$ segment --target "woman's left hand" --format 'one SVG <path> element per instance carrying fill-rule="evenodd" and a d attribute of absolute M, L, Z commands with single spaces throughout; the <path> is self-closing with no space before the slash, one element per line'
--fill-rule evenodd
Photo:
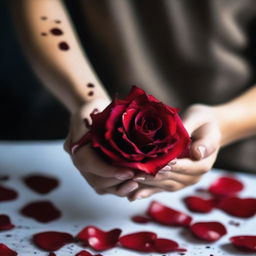
<path fill-rule="evenodd" d="M 186 158 L 176 159 L 172 161 L 154 176 L 143 174 L 139 174 L 132 179 L 139 183 L 140 187 L 128 197 L 131 201 L 142 198 L 146 198 L 160 191 L 176 191 L 188 186 L 196 183 L 201 179 L 202 175 L 209 171 L 212 167 L 216 159 L 220 146 L 221 134 L 214 107 L 210 107 L 205 105 L 198 105 L 200 104 L 190 106 L 184 114 L 183 123 L 192 139 L 190 150 L 190 154 L 191 158 Z"/>

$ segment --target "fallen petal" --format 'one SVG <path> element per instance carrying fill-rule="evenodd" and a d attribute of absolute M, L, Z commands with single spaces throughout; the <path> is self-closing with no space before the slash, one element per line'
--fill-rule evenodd
<path fill-rule="evenodd" d="M 216 196 L 234 196 L 244 188 L 244 186 L 242 182 L 232 177 L 227 176 L 223 176 L 214 181 L 210 186 L 209 189 L 208 189 L 210 193 Z"/>
<path fill-rule="evenodd" d="M 185 226 L 189 225 L 192 220 L 192 217 L 182 212 L 175 210 L 160 203 L 156 201 L 153 201 L 150 205 L 147 211 L 147 213 L 153 220 L 157 222 L 165 225 L 176 226 Z"/>
<path fill-rule="evenodd" d="M 12 224 L 10 219 L 9 216 L 5 215 L 0 215 L 0 231 L 10 230 L 14 228 L 14 225 Z"/>
<path fill-rule="evenodd" d="M 151 221 L 148 217 L 139 215 L 135 215 L 137 216 L 134 216 L 131 218 L 133 222 L 143 224 L 147 223 Z"/>
<path fill-rule="evenodd" d="M 83 250 L 81 251 L 74 255 L 77 256 L 94 256 L 92 254 L 85 250 Z"/>
<path fill-rule="evenodd" d="M 77 239 L 81 241 L 86 245 L 90 245 L 93 249 L 97 251 L 101 251 L 109 249 L 115 247 L 118 241 L 120 235 L 122 231 L 119 229 L 114 229 L 106 232 L 94 226 L 87 226 L 77 235 Z"/>
<path fill-rule="evenodd" d="M 47 231 L 49 232 L 44 232 L 36 234 L 33 236 L 33 240 L 36 245 L 40 248 L 47 251 L 55 251 L 59 249 L 65 245 L 70 243 L 74 241 L 73 236 L 68 233 L 52 231 Z"/>
<path fill-rule="evenodd" d="M 205 213 L 211 212 L 215 205 L 216 204 L 214 199 L 206 199 L 196 196 L 189 196 L 185 198 L 184 201 L 188 209 L 194 212 Z"/>
<path fill-rule="evenodd" d="M 151 232 L 136 232 L 138 233 L 133 233 L 123 236 L 119 239 L 120 244 L 125 248 L 141 252 L 153 252 L 155 251 L 154 246 L 155 241 L 157 237 L 157 236 L 155 233 Z"/>
<path fill-rule="evenodd" d="M 18 197 L 18 193 L 14 190 L 1 185 L 0 186 L 0 202 L 3 201 L 7 201 L 16 199 Z"/>
<path fill-rule="evenodd" d="M 6 244 L 0 243 L 0 256 L 14 256 L 18 255 L 17 252 L 14 251 L 5 245 Z"/>
<path fill-rule="evenodd" d="M 22 216 L 23 215 L 27 217 L 30 217 L 40 222 L 45 223 L 58 219 L 61 215 L 61 212 L 49 201 L 37 201 L 28 204 L 21 209 Z"/>
<path fill-rule="evenodd" d="M 172 240 L 161 238 L 157 239 L 156 239 L 154 243 L 154 248 L 156 252 L 163 253 L 173 252 L 176 251 L 180 252 L 184 252 L 187 250 L 185 249 L 179 248 L 179 244 L 176 242 Z"/>
<path fill-rule="evenodd" d="M 247 235 L 243 236 L 235 236 L 230 238 L 231 243 L 235 246 L 240 250 L 243 251 L 256 252 L 256 236 L 252 236 Z"/>
<path fill-rule="evenodd" d="M 53 252 L 51 252 L 47 255 L 50 256 L 55 256 L 57 255 Z"/>
<path fill-rule="evenodd" d="M 229 197 L 228 197 L 221 199 L 217 207 L 220 209 L 233 216 L 244 218 L 246 218 L 253 217 L 256 213 L 256 199 L 254 198 L 247 198 Z"/>
<path fill-rule="evenodd" d="M 218 240 L 227 233 L 227 231 L 224 225 L 218 222 L 199 222 L 192 224 L 190 227 L 190 229 L 195 236 L 203 240 L 210 241 L 208 242 L 213 242 Z"/>

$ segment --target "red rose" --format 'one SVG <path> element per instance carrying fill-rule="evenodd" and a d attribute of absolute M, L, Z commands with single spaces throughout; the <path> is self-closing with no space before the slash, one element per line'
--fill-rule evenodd
<path fill-rule="evenodd" d="M 92 120 L 92 124 L 91 129 L 80 142 L 79 146 L 83 143 L 90 141 L 92 146 L 102 152 L 112 164 L 139 170 L 154 175 L 159 170 L 168 164 L 172 160 L 180 156 L 187 150 L 190 142 L 190 138 L 182 123 L 176 109 L 162 103 L 151 95 L 147 95 L 143 90 L 135 86 L 133 86 L 129 95 L 124 99 L 114 99 L 112 103 L 107 106 L 103 112 L 91 114 Z"/>

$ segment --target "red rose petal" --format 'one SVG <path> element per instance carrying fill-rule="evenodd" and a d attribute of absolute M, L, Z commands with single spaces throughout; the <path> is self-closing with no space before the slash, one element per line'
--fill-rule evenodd
<path fill-rule="evenodd" d="M 38 201 L 30 203 L 21 209 L 21 212 L 24 216 L 33 218 L 34 219 L 40 222 L 46 223 L 57 219 L 61 216 L 61 212 L 49 201 Z"/>
<path fill-rule="evenodd" d="M 217 206 L 220 209 L 233 216 L 244 218 L 248 218 L 254 216 L 256 213 L 256 199 L 254 198 L 244 198 L 232 197 L 228 197 L 222 199 Z"/>
<path fill-rule="evenodd" d="M 216 204 L 214 199 L 206 199 L 196 196 L 189 196 L 185 198 L 184 201 L 189 210 L 194 211 L 192 212 L 206 213 L 210 212 L 214 208 Z"/>
<path fill-rule="evenodd" d="M 3 201 L 7 201 L 16 199 L 18 196 L 17 192 L 15 190 L 5 187 L 1 185 L 0 186 L 0 202 Z"/>
<path fill-rule="evenodd" d="M 41 175 L 31 175 L 24 178 L 24 180 L 25 184 L 31 189 L 40 194 L 46 194 L 50 192 L 56 188 L 59 184 L 58 180 L 54 178 Z"/>
<path fill-rule="evenodd" d="M 180 252 L 185 252 L 186 250 L 187 249 L 180 248 L 178 243 L 172 240 L 161 238 L 155 240 L 154 245 L 155 251 L 161 253 L 165 253 L 177 251 Z"/>
<path fill-rule="evenodd" d="M 62 232 L 48 231 L 49 232 L 45 232 L 39 233 L 34 235 L 33 238 L 34 243 L 40 248 L 47 251 L 55 251 L 59 249 L 65 245 L 70 243 L 74 241 L 73 236 L 67 233 Z"/>
<path fill-rule="evenodd" d="M 115 247 L 118 241 L 120 235 L 122 231 L 119 229 L 115 229 L 105 232 L 94 226 L 86 226 L 77 236 L 78 239 L 86 244 L 90 245 L 93 249 L 97 251 L 101 251 L 109 249 Z"/>
<path fill-rule="evenodd" d="M 150 205 L 147 211 L 147 213 L 153 220 L 157 222 L 165 225 L 176 226 L 185 226 L 189 225 L 193 218 L 186 214 L 166 206 L 156 201 L 153 201 Z"/>
<path fill-rule="evenodd" d="M 6 244 L 0 243 L 0 256 L 14 256 L 18 255 L 17 252 L 14 251 L 5 245 Z"/>
<path fill-rule="evenodd" d="M 50 256 L 55 256 L 57 255 L 53 252 L 51 252 L 47 255 Z"/>
<path fill-rule="evenodd" d="M 208 242 L 213 242 L 218 240 L 227 233 L 227 231 L 224 225 L 218 222 L 198 222 L 196 223 L 195 223 L 190 226 L 190 230 L 192 231 L 195 236 L 203 240 L 210 241 Z"/>
<path fill-rule="evenodd" d="M 155 251 L 154 247 L 154 243 L 157 237 L 157 236 L 155 233 L 151 232 L 136 232 L 138 233 L 133 233 L 123 236 L 119 239 L 120 244 L 125 248 L 141 252 L 153 252 Z"/>
<path fill-rule="evenodd" d="M 234 196 L 244 188 L 244 186 L 242 182 L 232 177 L 224 176 L 219 178 L 211 184 L 209 188 L 209 192 L 217 196 Z"/>
<path fill-rule="evenodd" d="M 14 227 L 14 225 L 12 224 L 10 219 L 9 216 L 5 215 L 0 215 L 0 231 L 9 230 L 13 229 Z"/>
<path fill-rule="evenodd" d="M 74 255 L 77 256 L 94 256 L 92 254 L 85 250 L 83 250 L 81 251 Z"/>
<path fill-rule="evenodd" d="M 234 246 L 236 246 L 239 250 L 243 251 L 256 252 L 256 236 L 252 236 L 246 235 L 244 236 L 235 236 L 230 238 L 230 240 Z"/>
<path fill-rule="evenodd" d="M 151 221 L 148 217 L 139 215 L 135 215 L 137 216 L 134 216 L 131 218 L 133 222 L 143 224 L 147 223 Z"/>

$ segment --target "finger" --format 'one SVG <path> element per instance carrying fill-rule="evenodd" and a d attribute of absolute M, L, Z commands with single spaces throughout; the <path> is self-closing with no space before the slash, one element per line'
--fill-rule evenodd
<path fill-rule="evenodd" d="M 185 186 L 193 185 L 194 184 L 198 182 L 201 176 L 193 176 L 185 174 L 172 172 L 173 171 L 167 171 L 167 172 L 159 174 L 154 177 L 153 176 L 145 177 L 145 179 L 143 180 L 133 179 L 135 180 L 141 184 L 152 186 L 156 186 L 159 187 L 164 184 L 166 180 L 171 181 L 169 180 L 175 181 L 184 185 Z"/>
<path fill-rule="evenodd" d="M 95 151 L 88 145 L 86 145 L 76 152 L 73 158 L 74 163 L 76 166 L 82 173 L 89 172 L 98 176 L 102 177 L 111 178 L 115 178 L 121 180 L 126 180 L 130 179 L 134 176 L 134 172 L 130 169 L 126 168 L 115 167 L 109 164 L 108 164 L 98 156 L 97 155 Z"/>
<path fill-rule="evenodd" d="M 98 190 L 96 191 L 100 194 L 113 194 L 122 197 L 128 196 L 131 193 L 137 189 L 138 189 L 139 185 L 137 182 L 133 181 L 128 181 L 118 186 L 111 187 L 103 190 Z"/>
<path fill-rule="evenodd" d="M 133 201 L 135 200 L 147 198 L 154 194 L 158 193 L 163 191 L 163 189 L 159 188 L 157 188 L 145 186 L 144 188 L 138 189 L 133 193 L 131 193 L 128 197 L 129 201 Z"/>
<path fill-rule="evenodd" d="M 208 123 L 203 125 L 196 130 L 192 133 L 193 141 L 190 148 L 191 155 L 196 159 L 199 160 L 207 157 L 212 154 L 212 153 L 218 149 L 220 141 L 220 133 L 217 127 L 214 123 Z"/>
<path fill-rule="evenodd" d="M 115 186 L 119 185 L 119 184 L 123 183 L 123 181 L 113 178 L 103 178 L 101 177 L 88 172 L 84 172 L 86 173 L 82 173 L 82 174 L 90 185 L 91 186 L 96 190 L 100 190 Z"/>

